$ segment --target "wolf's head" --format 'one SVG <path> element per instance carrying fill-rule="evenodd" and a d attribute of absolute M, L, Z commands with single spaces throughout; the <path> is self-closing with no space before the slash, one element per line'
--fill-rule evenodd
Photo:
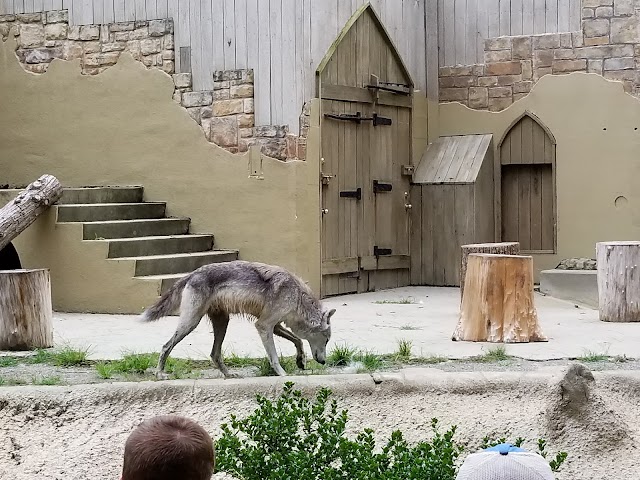
<path fill-rule="evenodd" d="M 331 316 L 335 313 L 336 309 L 322 310 L 322 318 L 318 327 L 306 333 L 306 337 L 311 349 L 313 357 L 317 362 L 324 365 L 326 361 L 326 348 L 331 336 L 331 327 L 330 322 Z"/>

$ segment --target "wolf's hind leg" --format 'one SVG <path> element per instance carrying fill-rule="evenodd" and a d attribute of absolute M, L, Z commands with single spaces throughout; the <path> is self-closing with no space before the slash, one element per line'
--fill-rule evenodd
<path fill-rule="evenodd" d="M 278 376 L 286 376 L 286 373 L 280 364 L 274 341 L 274 330 L 271 325 L 272 323 L 269 318 L 259 318 L 255 325 L 258 331 L 267 354 L 267 357 L 272 368 Z"/>
<path fill-rule="evenodd" d="M 294 345 L 297 353 L 296 358 L 296 363 L 299 369 L 304 370 L 306 361 L 305 356 L 303 344 L 302 340 L 298 337 L 292 332 L 286 328 L 281 324 L 277 324 L 274 328 L 273 333 L 278 336 L 287 340 L 291 341 Z"/>
<path fill-rule="evenodd" d="M 167 358 L 175 346 L 197 327 L 204 315 L 204 309 L 201 303 L 197 301 L 189 291 L 185 290 L 183 294 L 180 312 L 180 318 L 178 326 L 173 336 L 167 343 L 163 345 L 159 358 L 156 373 L 157 379 L 165 379 L 168 377 L 164 373 L 164 369 Z"/>
<path fill-rule="evenodd" d="M 229 315 L 225 313 L 209 310 L 208 315 L 212 324 L 214 335 L 214 342 L 212 347 L 211 356 L 212 363 L 217 366 L 225 378 L 238 378 L 239 375 L 231 373 L 224 363 L 222 353 L 222 346 L 226 333 L 229 321 Z"/>

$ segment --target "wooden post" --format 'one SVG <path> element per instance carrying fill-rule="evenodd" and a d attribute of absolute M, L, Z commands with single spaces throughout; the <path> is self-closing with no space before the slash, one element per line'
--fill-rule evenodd
<path fill-rule="evenodd" d="M 50 276 L 48 269 L 41 269 L 27 270 L 0 270 L 0 350 L 30 350 L 38 348 L 48 348 L 53 346 L 52 311 Z"/>
<path fill-rule="evenodd" d="M 612 242 L 601 242 L 596 244 L 598 294 L 599 300 L 599 317 L 601 321 L 610 322 L 640 322 L 640 241 L 616 241 Z"/>
<path fill-rule="evenodd" d="M 39 215 L 45 211 L 48 207 L 56 202 L 62 195 L 62 187 L 58 180 L 52 175 L 42 175 L 39 179 L 30 184 L 14 199 L 0 209 L 0 251 L 18 235 L 34 222 Z"/>
<path fill-rule="evenodd" d="M 461 257 L 460 278 L 460 285 L 461 301 L 462 301 L 464 290 L 465 277 L 467 269 L 467 259 L 469 254 L 476 253 L 502 254 L 507 255 L 519 255 L 520 251 L 520 246 L 519 242 L 503 242 L 499 243 L 492 243 L 470 244 L 461 246 L 462 253 Z"/>
<path fill-rule="evenodd" d="M 540 328 L 534 301 L 533 260 L 532 256 L 524 256 L 489 254 L 469 254 L 468 259 L 467 272 L 465 280 L 465 291 L 462 303 L 459 321 L 451 340 L 498 342 L 514 343 L 515 342 L 547 341 Z"/>

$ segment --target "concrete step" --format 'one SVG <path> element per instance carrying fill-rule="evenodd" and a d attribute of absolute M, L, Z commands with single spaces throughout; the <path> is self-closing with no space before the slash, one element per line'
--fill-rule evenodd
<path fill-rule="evenodd" d="M 137 276 L 135 278 L 140 280 L 156 282 L 160 281 L 159 290 L 159 295 L 163 294 L 170 289 L 173 284 L 181 278 L 188 274 L 188 272 L 184 273 L 172 274 L 159 275 Z"/>
<path fill-rule="evenodd" d="M 64 188 L 62 198 L 57 202 L 59 205 L 66 204 L 89 204 L 112 203 L 139 203 L 143 201 L 143 186 L 112 186 L 110 187 L 92 187 L 70 188 Z"/>
<path fill-rule="evenodd" d="M 109 258 L 149 256 L 182 253 L 188 253 L 209 251 L 213 248 L 214 240 L 213 235 L 172 235 L 170 236 L 151 236 L 121 239 L 103 240 L 109 243 Z"/>
<path fill-rule="evenodd" d="M 124 257 L 110 260 L 131 260 L 135 261 L 135 276 L 145 276 L 184 273 L 188 273 L 204 265 L 235 260 L 238 258 L 238 251 L 234 250 L 212 250 L 205 252 L 199 252 L 180 254 L 160 255 L 136 257 Z"/>
<path fill-rule="evenodd" d="M 162 202 L 150 202 L 146 203 L 117 203 L 95 204 L 84 204 L 62 205 L 57 206 L 58 211 L 57 222 L 86 222 L 114 220 L 155 219 L 164 217 L 166 209 L 166 203 Z"/>
<path fill-rule="evenodd" d="M 188 233 L 190 224 L 190 218 L 162 218 L 160 219 L 126 220 L 112 221 L 89 222 L 83 223 L 83 239 L 88 240 L 130 238 L 150 236 L 183 235 Z"/>

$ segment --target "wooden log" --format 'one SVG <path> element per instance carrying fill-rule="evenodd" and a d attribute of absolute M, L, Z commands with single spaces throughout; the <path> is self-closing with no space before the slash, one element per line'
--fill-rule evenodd
<path fill-rule="evenodd" d="M 600 242 L 596 244 L 597 277 L 599 304 L 599 317 L 601 321 L 610 322 L 640 322 L 640 241 L 617 241 L 613 242 Z"/>
<path fill-rule="evenodd" d="M 497 243 L 487 243 L 462 245 L 461 248 L 462 252 L 461 256 L 460 279 L 460 286 L 461 302 L 463 297 L 465 279 L 467 268 L 467 260 L 469 255 L 473 253 L 485 253 L 494 254 L 515 255 L 519 255 L 520 251 L 520 246 L 519 242 L 501 242 Z"/>
<path fill-rule="evenodd" d="M 464 295 L 458 324 L 452 336 L 452 340 L 516 343 L 547 340 L 540 328 L 534 301 L 533 257 L 529 256 L 501 255 L 496 254 L 469 254 Z"/>
<path fill-rule="evenodd" d="M 0 350 L 30 350 L 38 348 L 48 348 L 53 346 L 52 311 L 50 273 L 48 269 L 22 269 L 0 271 Z"/>
<path fill-rule="evenodd" d="M 59 181 L 53 175 L 42 175 L 39 179 L 33 182 L 15 198 L 3 207 L 0 211 L 0 251 L 18 235 L 34 222 L 38 216 L 44 212 L 48 207 L 56 202 L 62 195 L 62 187 Z"/>

